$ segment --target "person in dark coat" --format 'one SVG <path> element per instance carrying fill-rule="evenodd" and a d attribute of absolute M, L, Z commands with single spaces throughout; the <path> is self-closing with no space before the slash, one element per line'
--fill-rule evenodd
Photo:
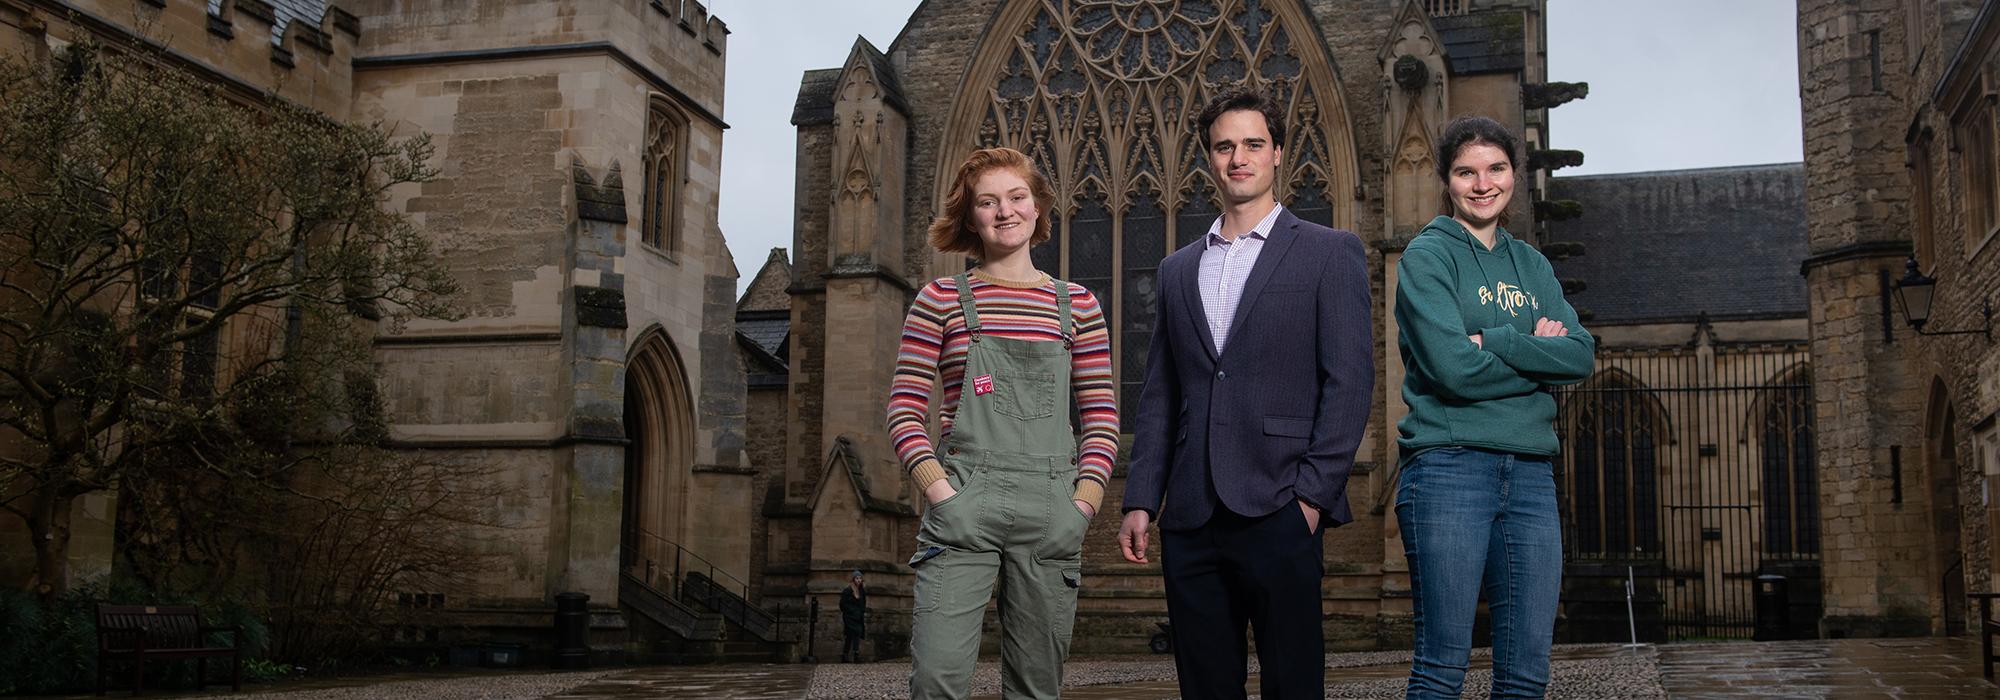
<path fill-rule="evenodd" d="M 865 638 L 866 592 L 862 572 L 857 570 L 852 573 L 849 587 L 843 589 L 840 599 L 840 608 L 843 626 L 844 642 L 841 660 L 847 663 L 859 662 L 861 641 Z"/>
<path fill-rule="evenodd" d="M 1357 236 L 1302 219 L 1277 201 L 1273 186 L 1283 164 L 1286 108 L 1274 97 L 1254 90 L 1234 89 L 1215 96 L 1194 120 L 1224 207 L 1203 236 L 1160 261 L 1143 389 L 1137 402 L 1119 538 L 1124 559 L 1150 566 L 1149 529 L 1157 522 L 1166 601 L 1181 696 L 1209 700 L 1240 700 L 1246 696 L 1248 632 L 1254 630 L 1261 696 L 1267 700 L 1323 698 L 1326 668 L 1323 624 L 1324 530 L 1353 520 L 1346 489 L 1373 402 L 1375 351 L 1367 249 Z"/>

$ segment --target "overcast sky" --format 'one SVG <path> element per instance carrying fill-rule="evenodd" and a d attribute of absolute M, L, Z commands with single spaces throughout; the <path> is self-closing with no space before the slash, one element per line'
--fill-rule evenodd
<path fill-rule="evenodd" d="M 1558 171 L 1561 175 L 1611 173 L 1798 161 L 1802 156 L 1796 62 L 1794 0 L 1548 0 L 1549 79 L 1590 83 L 1590 96 L 1551 111 L 1551 145 L 1585 152 L 1585 165 Z M 740 269 L 739 292 L 762 265 L 772 247 L 791 247 L 796 131 L 788 122 L 804 70 L 839 67 L 858 34 L 886 51 L 920 0 L 844 0 L 832 11 L 824 0 L 712 0 L 711 7 L 730 27 L 724 119 L 731 125 L 724 140 L 720 224 Z"/>

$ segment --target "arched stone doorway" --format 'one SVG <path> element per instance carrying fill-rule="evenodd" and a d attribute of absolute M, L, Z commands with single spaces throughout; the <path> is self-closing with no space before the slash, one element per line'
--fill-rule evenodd
<path fill-rule="evenodd" d="M 1934 378 L 1926 412 L 1924 453 L 1931 508 L 1931 529 L 1933 533 L 1933 583 L 1940 598 L 1942 631 L 1947 636 L 1964 634 L 1966 625 L 1966 572 L 1962 546 L 1957 451 L 1957 417 L 1942 379 Z"/>
<path fill-rule="evenodd" d="M 682 362 L 665 333 L 656 328 L 643 333 L 635 345 L 625 370 L 624 427 L 629 443 L 626 450 L 621 536 L 621 565 L 625 571 L 663 590 L 670 590 L 679 546 L 683 541 L 693 457 L 693 406 Z"/>

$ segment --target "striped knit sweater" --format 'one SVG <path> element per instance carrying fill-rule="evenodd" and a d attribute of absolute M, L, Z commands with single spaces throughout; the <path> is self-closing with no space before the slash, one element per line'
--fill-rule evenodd
<path fill-rule="evenodd" d="M 924 423 L 936 385 L 939 390 L 935 397 L 940 416 L 940 437 L 949 435 L 960 395 L 970 338 L 959 302 L 956 280 L 948 277 L 933 281 L 919 292 L 906 319 L 888 407 L 887 426 L 902 463 L 920 489 L 945 476 Z M 1108 334 L 1099 301 L 1083 287 L 1069 283 L 1073 314 L 1072 386 L 1082 425 L 1076 498 L 1098 507 L 1116 454 L 1119 420 L 1111 371 Z M 969 278 L 984 333 L 998 337 L 1051 342 L 1062 341 L 1054 282 L 1045 275 L 1038 282 L 1020 283 L 993 279 L 974 272 Z"/>

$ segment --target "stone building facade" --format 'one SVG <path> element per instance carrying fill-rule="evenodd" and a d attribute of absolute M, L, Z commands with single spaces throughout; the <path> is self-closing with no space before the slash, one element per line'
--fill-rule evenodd
<path fill-rule="evenodd" d="M 785 460 L 764 503 L 771 533 L 761 575 L 769 600 L 795 614 L 811 599 L 827 610 L 850 569 L 872 574 L 872 653 L 895 656 L 906 641 L 911 577 L 908 561 L 922 504 L 905 479 L 882 424 L 902 319 L 915 287 L 965 266 L 962 256 L 933 254 L 923 235 L 956 164 L 974 147 L 1007 144 L 1033 156 L 1056 185 L 1055 239 L 1035 250 L 1037 267 L 1090 288 L 1109 309 L 1121 402 L 1137 400 L 1158 260 L 1207 229 L 1219 207 L 1190 123 L 1192 113 L 1222 86 L 1247 80 L 1272 91 L 1286 106 L 1290 127 L 1278 195 L 1303 218 L 1354 231 L 1370 244 L 1378 338 L 1395 337 L 1388 290 L 1400 248 L 1442 205 L 1430 151 L 1443 123 L 1461 114 L 1488 114 L 1524 135 L 1539 169 L 1524 183 L 1512 221 L 1530 238 L 1547 169 L 1570 155 L 1548 150 L 1541 0 L 1106 2 L 1087 0 L 982 0 L 922 3 L 886 50 L 859 39 L 838 67 L 806 72 L 792 117 L 798 134 Z M 1407 566 L 1384 501 L 1393 479 L 1398 355 L 1378 346 L 1378 364 L 1385 368 L 1350 490 L 1357 519 L 1329 535 L 1325 612 L 1336 647 L 1372 647 L 1408 636 Z M 1085 652 L 1141 650 L 1165 613 L 1157 568 L 1124 563 L 1111 545 L 1118 518 L 1099 517 L 1088 534 L 1076 649 Z M 1103 512 L 1116 515 L 1124 475 L 1115 472 Z"/>
<path fill-rule="evenodd" d="M 91 35 L 122 46 L 131 38 L 249 102 L 286 99 L 337 120 L 381 122 L 399 136 L 432 135 L 439 179 L 393 193 L 390 205 L 426 232 L 463 288 L 464 320 L 382 328 L 375 342 L 393 446 L 494 469 L 504 495 L 492 514 L 507 525 L 478 538 L 499 565 L 448 594 L 444 606 L 458 621 L 491 630 L 543 635 L 557 592 L 588 593 L 600 627 L 621 628 L 636 617 L 615 614 L 636 589 L 666 613 L 686 613 L 680 573 L 701 568 L 715 584 L 741 598 L 750 569 L 757 479 L 747 441 L 746 347 L 736 334 L 735 265 L 717 224 L 727 26 L 696 0 L 561 0 L 528 4 L 498 0 L 108 0 L 0 0 L 0 50 L 33 56 Z M 108 572 L 113 547 L 108 494 L 82 509 L 74 554 L 83 572 Z M 0 570 L 16 581 L 21 532 L 10 523 L 0 534 Z"/>
<path fill-rule="evenodd" d="M 1549 198 L 1572 205 L 1575 216 L 1549 223 L 1544 247 L 1599 346 L 1597 373 L 1589 381 L 1557 390 L 1563 453 L 1557 458 L 1564 512 L 1566 559 L 1562 636 L 1574 641 L 1625 641 L 1631 633 L 1646 641 L 1754 636 L 1756 576 L 1783 576 L 1787 586 L 1790 637 L 1814 637 L 1820 613 L 1820 525 L 1805 284 L 1796 271 L 1806 255 L 1804 167 L 1785 164 L 1553 178 Z M 1634 583 L 1629 626 L 1625 586 Z"/>
<path fill-rule="evenodd" d="M 1995 475 L 2000 475 L 2000 436 L 1994 425 L 2000 406 L 2000 350 L 1993 343 L 1989 310 L 2000 287 L 2000 246 L 1991 245 L 2000 222 L 1993 91 L 2000 78 L 2000 4 L 1971 0 L 1804 0 L 1798 5 L 1799 65 L 1804 126 L 1810 257 L 1801 268 L 1808 285 L 1824 504 L 1826 634 L 1831 635 L 1959 633 L 1969 628 L 1967 592 L 1995 590 Z M 1935 300 L 1922 333 L 1907 323 L 1896 296 L 1913 272 L 1934 280 Z"/>

